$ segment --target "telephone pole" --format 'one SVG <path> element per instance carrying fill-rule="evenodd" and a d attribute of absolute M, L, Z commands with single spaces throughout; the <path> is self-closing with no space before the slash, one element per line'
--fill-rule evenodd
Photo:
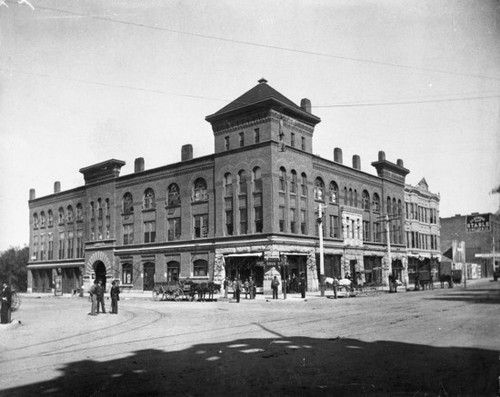
<path fill-rule="evenodd" d="M 323 211 L 326 207 L 326 205 L 319 203 L 318 208 L 318 216 L 317 221 L 318 225 L 319 245 L 320 267 L 320 286 L 321 296 L 323 297 L 325 296 L 324 281 L 324 264 L 323 241 Z"/>
<path fill-rule="evenodd" d="M 385 214 L 378 217 L 377 216 L 377 220 L 385 221 L 386 238 L 387 252 L 387 256 L 388 268 L 391 267 L 392 269 L 391 241 L 390 234 L 390 221 L 397 220 L 401 219 L 399 215 L 394 215 L 390 217 L 389 218 L 389 214 Z"/>

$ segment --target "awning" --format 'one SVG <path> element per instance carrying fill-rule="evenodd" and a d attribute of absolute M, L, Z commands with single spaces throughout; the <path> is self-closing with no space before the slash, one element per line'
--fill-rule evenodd
<path fill-rule="evenodd" d="M 67 268 L 84 267 L 84 262 L 72 262 L 70 263 L 49 263 L 31 264 L 27 265 L 27 270 L 46 269 Z"/>
<path fill-rule="evenodd" d="M 224 254 L 224 257 L 261 257 L 262 255 L 262 253 L 234 253 L 230 254 Z"/>
<path fill-rule="evenodd" d="M 280 252 L 281 255 L 290 256 L 308 256 L 308 253 L 298 252 Z"/>

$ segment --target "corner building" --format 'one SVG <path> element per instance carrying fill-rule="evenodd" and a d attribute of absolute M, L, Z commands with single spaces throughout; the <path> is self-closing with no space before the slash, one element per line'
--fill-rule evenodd
<path fill-rule="evenodd" d="M 62 292 L 68 292 L 83 285 L 86 289 L 95 278 L 102 279 L 109 286 L 113 279 L 119 279 L 123 290 L 151 290 L 155 282 L 188 278 L 220 282 L 226 277 L 254 277 L 259 291 L 269 292 L 271 280 L 275 275 L 282 279 L 305 274 L 308 291 L 318 291 L 320 275 L 320 229 L 323 235 L 324 273 L 326 277 L 358 274 L 368 284 L 386 285 L 388 274 L 393 273 L 404 281 L 408 279 L 404 221 L 404 188 L 407 171 L 401 159 L 394 163 L 386 160 L 384 152 L 379 152 L 378 160 L 372 163 L 377 175 L 362 172 L 359 156 L 353 155 L 352 167 L 343 164 L 342 150 L 335 147 L 332 161 L 313 154 L 313 133 L 321 119 L 312 114 L 310 100 L 303 99 L 299 107 L 261 79 L 256 86 L 206 119 L 212 125 L 215 151 L 210 155 L 194 158 L 191 144 L 182 146 L 180 162 L 146 171 L 142 157 L 135 160 L 135 173 L 123 176 L 118 175 L 125 162 L 113 159 L 81 169 L 85 182 L 84 186 L 62 192 L 57 181 L 52 195 L 36 198 L 34 188 L 30 192 L 30 257 L 28 282 L 30 291 L 50 291 L 58 279 L 62 282 Z"/>

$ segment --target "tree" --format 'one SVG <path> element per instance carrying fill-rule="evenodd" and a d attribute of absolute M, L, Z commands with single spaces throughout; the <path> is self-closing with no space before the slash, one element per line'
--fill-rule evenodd
<path fill-rule="evenodd" d="M 9 249 L 0 253 L 0 279 L 2 283 L 5 282 L 9 283 L 9 272 L 11 275 L 11 283 L 14 288 L 19 291 L 27 291 L 27 269 L 26 269 L 29 259 L 29 248 L 27 247 L 22 248 L 16 247 L 10 247 Z"/>

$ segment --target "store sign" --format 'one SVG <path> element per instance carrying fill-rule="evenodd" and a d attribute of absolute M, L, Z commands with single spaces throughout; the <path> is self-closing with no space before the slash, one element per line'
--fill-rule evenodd
<path fill-rule="evenodd" d="M 489 231 L 490 229 L 490 223 L 489 214 L 482 214 L 480 215 L 467 215 L 466 218 L 466 227 L 468 232 Z"/>

